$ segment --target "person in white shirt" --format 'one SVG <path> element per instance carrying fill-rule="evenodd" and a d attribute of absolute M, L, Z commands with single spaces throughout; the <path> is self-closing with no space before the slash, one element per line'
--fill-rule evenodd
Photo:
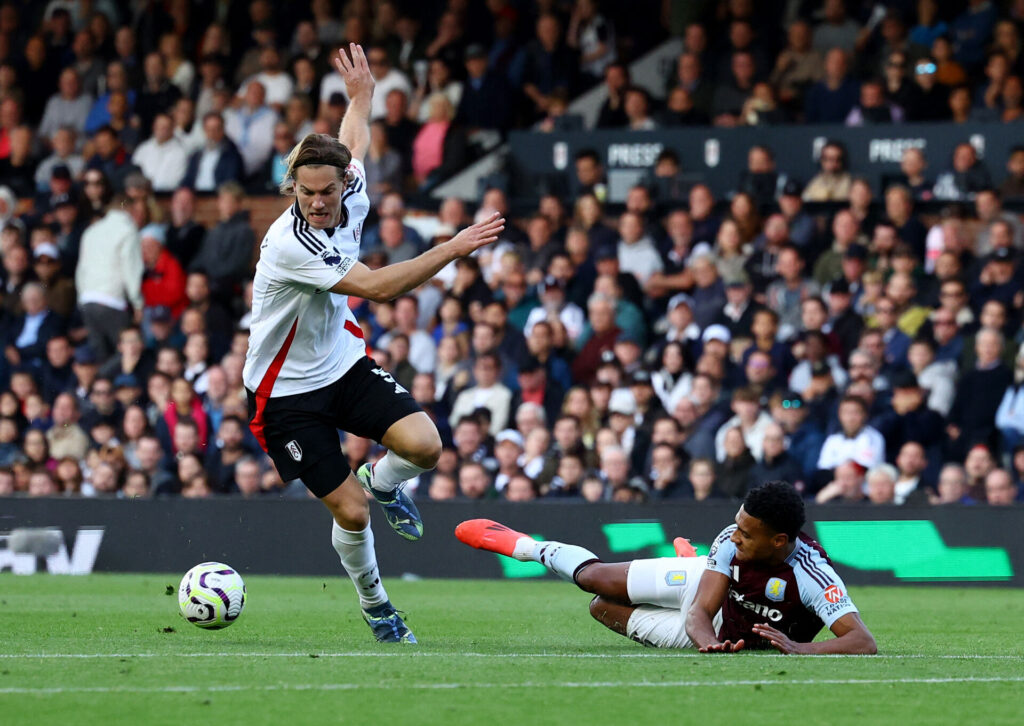
<path fill-rule="evenodd" d="M 841 463 L 852 460 L 866 469 L 870 469 L 884 461 L 885 442 L 880 432 L 868 425 L 868 408 L 866 403 L 861 397 L 846 395 L 840 403 L 838 413 L 841 430 L 827 437 L 820 453 L 817 468 L 823 470 L 832 470 Z"/>
<path fill-rule="evenodd" d="M 89 345 L 100 360 L 106 360 L 115 350 L 119 332 L 135 320 L 141 319 L 142 304 L 141 285 L 144 268 L 141 252 L 139 232 L 131 216 L 121 208 L 119 201 L 108 199 L 104 200 L 109 206 L 104 216 L 85 229 L 81 240 L 80 253 L 75 275 L 75 284 L 78 294 L 78 303 L 85 326 L 89 332 Z"/>
<path fill-rule="evenodd" d="M 132 161 L 139 167 L 152 184 L 153 190 L 157 192 L 170 192 L 176 189 L 185 175 L 187 163 L 187 153 L 185 147 L 174 135 L 174 125 L 170 116 L 161 112 L 154 117 L 152 135 L 148 140 L 139 145 L 132 157 Z"/>
<path fill-rule="evenodd" d="M 269 158 L 273 150 L 273 132 L 278 119 L 277 113 L 265 103 L 266 94 L 263 84 L 257 81 L 252 81 L 247 85 L 243 103 L 239 108 L 225 111 L 224 116 L 226 135 L 235 143 L 243 159 L 246 176 L 250 176 L 261 170 Z"/>
<path fill-rule="evenodd" d="M 376 88 L 371 107 L 371 120 L 382 118 L 386 115 L 386 99 L 389 93 L 394 90 L 399 90 L 404 92 L 407 98 L 411 97 L 413 90 L 411 84 L 405 74 L 401 71 L 391 67 L 387 53 L 383 48 L 372 48 L 368 54 L 369 66 L 375 80 Z M 320 97 L 321 107 L 328 102 L 332 94 L 341 93 L 348 102 L 349 98 L 347 89 L 342 80 L 335 76 L 329 76 L 323 80 L 320 89 Z"/>
<path fill-rule="evenodd" d="M 395 328 L 381 336 L 377 343 L 377 348 L 386 349 L 394 333 L 401 333 L 407 336 L 409 343 L 409 349 L 408 360 L 418 373 L 433 373 L 437 363 L 437 348 L 432 335 L 417 327 L 419 311 L 419 300 L 414 294 L 408 294 L 397 299 L 394 304 L 394 315 Z"/>
<path fill-rule="evenodd" d="M 642 287 L 653 274 L 662 272 L 665 267 L 653 241 L 644 231 L 643 221 L 640 215 L 634 212 L 628 211 L 621 215 L 619 223 L 620 238 L 617 249 L 620 271 L 633 274 Z"/>
<path fill-rule="evenodd" d="M 732 409 L 735 415 L 724 423 L 717 431 L 715 438 L 716 459 L 721 463 L 726 459 L 725 442 L 726 434 L 731 428 L 740 427 L 746 445 L 757 462 L 763 459 L 763 442 L 766 429 L 774 422 L 767 412 L 760 409 L 758 392 L 752 388 L 746 387 L 735 390 L 732 396 Z"/>
<path fill-rule="evenodd" d="M 478 408 L 487 408 L 491 414 L 490 434 L 495 435 L 506 428 L 509 418 L 512 396 L 512 392 L 500 382 L 501 368 L 501 359 L 496 353 L 485 353 L 477 357 L 472 369 L 477 384 L 462 391 L 456 398 L 449 419 L 450 425 L 454 427 L 460 419 L 471 414 Z"/>
<path fill-rule="evenodd" d="M 369 116 L 375 85 L 361 46 L 351 44 L 334 61 L 351 100 L 336 139 L 321 133 L 305 136 L 288 157 L 281 192 L 295 196 L 295 201 L 271 226 L 262 240 L 252 291 L 252 316 L 243 380 L 247 392 L 250 428 L 285 480 L 299 478 L 333 515 L 332 543 L 359 596 L 363 616 L 378 641 L 416 643 L 415 638 L 389 600 L 379 576 L 365 488 L 380 503 L 391 527 L 408 540 L 420 539 L 423 529 L 418 510 L 400 485 L 437 465 L 442 443 L 435 425 L 406 390 L 368 356 L 363 332 L 348 304 L 349 295 L 377 302 L 390 301 L 429 280 L 446 264 L 497 240 L 505 221 L 497 214 L 411 260 L 373 270 L 358 261 L 361 232 L 369 207 L 363 161 L 369 146 Z M 389 450 L 380 460 L 352 472 L 339 444 L 338 429 L 378 441 Z"/>
<path fill-rule="evenodd" d="M 274 46 L 267 46 L 260 51 L 260 65 L 262 70 L 245 81 L 239 91 L 240 96 L 245 97 L 250 83 L 254 81 L 260 83 L 265 88 L 265 103 L 281 112 L 294 91 L 294 82 L 291 76 L 280 68 L 281 61 L 279 52 Z"/>

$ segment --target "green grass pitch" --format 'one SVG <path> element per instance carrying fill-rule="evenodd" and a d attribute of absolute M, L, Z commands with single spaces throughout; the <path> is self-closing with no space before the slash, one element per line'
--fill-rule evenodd
<path fill-rule="evenodd" d="M 571 724 L 814 724 L 1019 724 L 1024 686 L 1024 590 L 939 588 L 855 588 L 852 594 L 879 643 L 879 657 L 787 657 L 765 653 L 705 656 L 647 649 L 608 632 L 588 617 L 588 595 L 559 582 L 390 581 L 388 590 L 421 641 L 419 646 L 385 646 L 374 643 L 359 616 L 351 584 L 344 578 L 249 577 L 247 610 L 236 624 L 222 631 L 205 632 L 183 621 L 165 587 L 177 590 L 177 579 L 166 575 L 19 576 L 0 574 L 0 724 L 320 724 Z"/>

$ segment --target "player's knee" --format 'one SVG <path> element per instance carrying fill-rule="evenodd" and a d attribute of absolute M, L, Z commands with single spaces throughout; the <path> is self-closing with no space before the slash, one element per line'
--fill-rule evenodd
<path fill-rule="evenodd" d="M 335 519 L 342 528 L 351 531 L 362 531 L 369 522 L 369 506 L 365 500 L 347 497 L 339 501 L 332 502 L 329 507 Z"/>
<path fill-rule="evenodd" d="M 425 428 L 416 438 L 409 450 L 402 455 L 417 466 L 426 469 L 432 469 L 436 466 L 442 452 L 442 443 L 436 428 L 430 427 L 429 429 Z"/>
<path fill-rule="evenodd" d="M 590 601 L 589 610 L 591 616 L 600 623 L 605 624 L 605 616 L 607 612 L 607 607 L 608 603 L 600 596 L 596 596 Z"/>

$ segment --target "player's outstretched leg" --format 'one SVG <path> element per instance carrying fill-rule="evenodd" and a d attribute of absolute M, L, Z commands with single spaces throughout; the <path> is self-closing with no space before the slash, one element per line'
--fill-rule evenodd
<path fill-rule="evenodd" d="M 416 639 L 388 598 L 380 576 L 374 546 L 374 537 L 369 521 L 369 510 L 366 498 L 355 476 L 350 473 L 342 485 L 321 499 L 333 515 L 332 544 L 357 591 L 363 618 L 370 627 L 377 641 L 415 643 Z M 330 476 L 336 465 L 326 461 L 321 465 L 315 465 L 302 476 Z"/>
<path fill-rule="evenodd" d="M 456 537 L 467 545 L 515 558 L 521 561 L 532 561 L 539 562 L 564 579 L 579 584 L 576 579 L 577 574 L 587 565 L 599 562 L 599 558 L 592 552 L 584 548 L 555 541 L 537 541 L 527 535 L 492 520 L 482 519 L 466 520 L 458 525 L 455 531 Z"/>
<path fill-rule="evenodd" d="M 402 490 L 406 481 L 434 468 L 440 455 L 441 442 L 435 426 L 426 414 L 420 411 L 403 417 L 388 428 L 380 442 L 390 450 L 373 465 L 363 465 L 357 473 L 360 484 L 380 503 L 388 522 L 399 535 L 409 540 L 419 540 L 423 535 L 422 520 L 414 501 Z"/>

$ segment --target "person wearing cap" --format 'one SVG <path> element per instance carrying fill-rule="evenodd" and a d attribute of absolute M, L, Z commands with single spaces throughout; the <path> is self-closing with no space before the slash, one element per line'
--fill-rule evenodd
<path fill-rule="evenodd" d="M 63 275 L 61 271 L 61 255 L 58 246 L 51 241 L 47 240 L 33 245 L 33 268 L 39 281 L 43 285 L 46 292 L 46 306 L 62 318 L 67 319 L 73 312 L 77 304 L 76 293 L 72 280 Z M 53 234 L 46 228 L 51 239 Z"/>
<path fill-rule="evenodd" d="M 168 308 L 175 319 L 183 312 L 188 303 L 185 292 L 186 278 L 184 271 L 179 263 L 164 245 L 166 238 L 166 229 L 165 225 L 149 224 L 140 231 L 142 257 L 145 270 L 141 287 L 144 303 L 147 310 L 160 306 Z"/>
<path fill-rule="evenodd" d="M 466 47 L 465 58 L 466 79 L 456 113 L 456 121 L 471 131 L 475 129 L 486 129 L 501 130 L 506 128 L 509 118 L 509 92 L 502 74 L 491 71 L 488 63 L 487 50 L 482 44 L 473 43 Z"/>
<path fill-rule="evenodd" d="M 529 402 L 539 405 L 543 408 L 548 421 L 555 421 L 560 413 L 564 395 L 564 390 L 561 385 L 549 376 L 545 365 L 537 358 L 531 354 L 524 357 L 519 364 L 517 379 L 519 390 L 514 394 L 511 406 L 512 410 L 517 410 L 522 403 Z"/>
<path fill-rule="evenodd" d="M 905 444 L 910 441 L 918 442 L 925 448 L 928 456 L 937 462 L 941 456 L 940 448 L 945 438 L 945 422 L 942 416 L 927 406 L 927 393 L 921 386 L 916 375 L 908 370 L 899 370 L 891 376 L 892 395 L 891 408 L 874 420 L 874 425 L 886 440 L 888 459 L 894 460 Z"/>
<path fill-rule="evenodd" d="M 504 429 L 495 436 L 494 454 L 498 464 L 498 468 L 494 476 L 494 488 L 500 492 L 504 490 L 511 478 L 522 472 L 519 461 L 524 451 L 524 440 L 522 434 L 514 429 Z"/>
<path fill-rule="evenodd" d="M 685 293 L 678 293 L 669 299 L 666 320 L 668 324 L 668 328 L 665 333 L 665 340 L 669 342 L 677 341 L 689 347 L 693 342 L 700 340 L 701 330 L 694 320 L 694 314 L 695 303 L 692 297 Z"/>
<path fill-rule="evenodd" d="M 778 201 L 780 211 L 788 225 L 790 241 L 800 249 L 807 250 L 817 233 L 815 220 L 803 209 L 802 188 L 799 182 L 794 179 L 788 179 L 782 189 Z"/>
<path fill-rule="evenodd" d="M 639 420 L 638 425 L 645 433 L 650 434 L 657 419 L 666 415 L 666 411 L 660 399 L 656 394 L 651 373 L 642 368 L 636 370 L 628 377 L 627 382 L 633 395 L 637 407 L 636 416 Z"/>
<path fill-rule="evenodd" d="M 726 297 L 726 303 L 722 308 L 715 322 L 729 329 L 731 337 L 749 337 L 754 315 L 758 308 L 751 300 L 752 288 L 749 277 L 746 272 L 740 270 L 724 278 Z"/>

